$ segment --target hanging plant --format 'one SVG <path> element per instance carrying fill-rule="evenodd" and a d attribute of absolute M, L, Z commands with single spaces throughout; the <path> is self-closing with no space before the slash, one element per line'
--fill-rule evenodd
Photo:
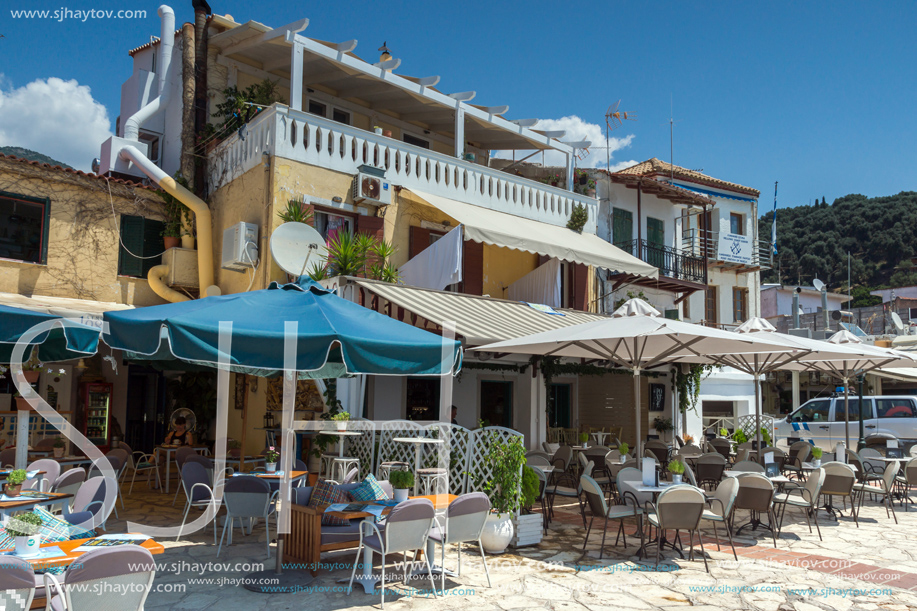
<path fill-rule="evenodd" d="M 695 364 L 691 364 L 688 368 L 688 372 L 684 373 L 681 369 L 675 369 L 675 385 L 678 392 L 679 410 L 684 414 L 688 409 L 696 411 L 697 403 L 699 398 L 701 382 L 712 372 L 717 368 L 713 365 Z"/>
<path fill-rule="evenodd" d="M 583 229 L 588 220 L 588 210 L 584 204 L 576 204 L 573 209 L 569 220 L 566 227 L 581 234 Z"/>

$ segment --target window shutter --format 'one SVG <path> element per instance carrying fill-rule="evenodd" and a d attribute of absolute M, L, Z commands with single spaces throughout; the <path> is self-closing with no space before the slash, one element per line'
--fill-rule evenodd
<path fill-rule="evenodd" d="M 424 228 L 412 226 L 410 228 L 409 251 L 409 258 L 412 258 L 427 248 L 430 244 L 430 231 Z"/>
<path fill-rule="evenodd" d="M 164 249 L 162 234 L 164 229 L 164 222 L 147 219 L 143 219 L 143 256 L 152 258 L 147 258 L 142 261 L 142 277 L 146 278 L 150 269 L 155 266 L 160 265 L 162 260 L 161 254 Z"/>
<path fill-rule="evenodd" d="M 574 266 L 573 276 L 574 275 L 572 286 L 573 294 L 572 303 L 575 310 L 586 311 L 588 303 L 588 266 L 577 263 Z"/>
<path fill-rule="evenodd" d="M 466 239 L 463 245 L 463 292 L 468 294 L 479 295 L 483 295 L 483 262 L 484 244 Z"/>
<path fill-rule="evenodd" d="M 139 277 L 143 275 L 143 260 L 130 254 L 144 255 L 144 221 L 143 217 L 128 215 L 121 215 L 121 242 L 119 258 L 119 275 Z"/>
<path fill-rule="evenodd" d="M 384 239 L 384 219 L 380 217 L 361 215 L 356 217 L 356 233 L 366 233 L 376 238 L 381 241 Z"/>

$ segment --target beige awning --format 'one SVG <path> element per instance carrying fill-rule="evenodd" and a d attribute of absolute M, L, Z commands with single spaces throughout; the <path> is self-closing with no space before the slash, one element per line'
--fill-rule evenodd
<path fill-rule="evenodd" d="M 100 327 L 102 319 L 102 314 L 109 311 L 133 309 L 133 305 L 78 299 L 35 295 L 31 297 L 14 293 L 0 293 L 0 304 L 58 316 L 78 321 L 91 326 Z"/>
<path fill-rule="evenodd" d="M 411 192 L 463 225 L 465 239 L 538 254 L 617 272 L 658 279 L 658 268 L 627 253 L 593 234 L 579 234 L 569 229 L 465 203 L 410 188 Z"/>
<path fill-rule="evenodd" d="M 525 303 L 494 298 L 411 287 L 352 277 L 353 283 L 387 301 L 436 325 L 440 325 L 444 322 L 456 322 L 456 333 L 463 338 L 466 346 L 474 346 L 521 337 L 537 332 L 558 329 L 606 318 L 604 315 L 564 309 L 556 309 L 557 314 L 543 312 Z"/>

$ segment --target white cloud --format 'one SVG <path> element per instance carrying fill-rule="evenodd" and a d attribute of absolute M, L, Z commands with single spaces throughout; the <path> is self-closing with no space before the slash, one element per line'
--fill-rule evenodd
<path fill-rule="evenodd" d="M 587 122 L 577 116 L 573 115 L 557 119 L 543 119 L 533 129 L 541 131 L 565 131 L 566 135 L 559 140 L 566 142 L 590 141 L 591 145 L 585 158 L 576 160 L 576 167 L 597 167 L 604 168 L 607 162 L 605 132 L 605 126 Z M 611 170 L 627 168 L 637 162 L 631 161 L 624 161 L 616 162 L 614 158 L 615 153 L 631 146 L 634 134 L 621 137 L 610 137 L 608 142 Z M 545 151 L 543 163 L 547 166 L 564 166 L 566 162 L 563 154 L 556 151 Z M 498 158 L 513 158 L 513 151 L 499 151 L 494 155 Z M 515 151 L 515 158 L 520 159 L 532 151 Z M 536 155 L 528 161 L 535 163 L 542 163 L 542 155 Z"/>
<path fill-rule="evenodd" d="M 81 86 L 74 80 L 65 81 L 55 77 L 44 80 L 40 79 L 18 88 L 4 88 L 8 81 L 0 74 L 0 146 L 19 146 L 37 151 L 82 170 L 89 171 L 92 158 L 98 157 L 101 143 L 111 135 L 111 125 L 106 108 L 94 99 L 88 86 Z"/>

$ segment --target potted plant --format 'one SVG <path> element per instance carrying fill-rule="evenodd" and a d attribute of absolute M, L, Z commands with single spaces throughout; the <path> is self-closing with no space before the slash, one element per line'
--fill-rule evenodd
<path fill-rule="evenodd" d="M 53 454 L 55 458 L 59 458 L 63 457 L 66 446 L 65 442 L 62 437 L 57 437 L 54 442 L 53 447 Z"/>
<path fill-rule="evenodd" d="M 625 441 L 619 444 L 618 450 L 621 456 L 621 461 L 624 462 L 626 461 L 629 450 L 629 446 Z"/>
<path fill-rule="evenodd" d="M 40 535 L 40 530 L 43 523 L 42 518 L 37 514 L 31 512 L 27 513 L 22 513 L 12 518 L 7 524 L 5 528 L 7 534 L 13 537 L 15 542 L 15 550 L 14 555 L 22 557 L 36 556 L 39 552 L 41 536 Z"/>
<path fill-rule="evenodd" d="M 587 184 L 586 191 L 587 196 L 595 198 L 596 194 L 596 187 L 594 179 L 589 179 Z"/>
<path fill-rule="evenodd" d="M 399 503 L 408 499 L 408 492 L 414 485 L 414 476 L 413 472 L 404 470 L 392 470 L 389 475 L 389 482 L 392 486 L 393 490 L 393 497 L 395 501 Z"/>
<path fill-rule="evenodd" d="M 588 441 L 589 437 L 588 433 L 584 432 L 583 432 L 579 434 L 579 439 L 583 448 L 585 448 L 588 447 Z"/>
<path fill-rule="evenodd" d="M 689 434 L 685 434 L 684 436 L 684 440 L 686 444 L 693 444 L 695 440 L 694 436 Z"/>
<path fill-rule="evenodd" d="M 661 440 L 665 441 L 665 433 L 673 430 L 672 420 L 667 418 L 656 417 L 653 424 L 655 429 Z"/>
<path fill-rule="evenodd" d="M 382 127 L 378 126 L 374 126 L 374 130 L 375 134 L 380 135 L 382 135 L 383 131 Z"/>
<path fill-rule="evenodd" d="M 277 467 L 277 461 L 279 460 L 280 456 L 279 452 L 276 451 L 274 446 L 270 446 L 265 453 L 266 469 L 267 472 L 272 473 L 276 471 Z"/>
<path fill-rule="evenodd" d="M 347 428 L 347 423 L 350 419 L 350 415 L 347 411 L 342 411 L 331 416 L 331 420 L 335 422 L 336 427 L 338 431 L 345 431 Z"/>
<path fill-rule="evenodd" d="M 503 553 L 514 537 L 513 519 L 521 508 L 522 494 L 522 469 L 525 463 L 525 449 L 520 435 L 505 440 L 493 432 L 488 440 L 490 448 L 487 462 L 491 470 L 491 477 L 483 486 L 491 501 L 492 512 L 488 517 L 481 535 L 481 543 L 486 552 L 496 554 Z"/>
<path fill-rule="evenodd" d="M 685 465 L 679 460 L 672 460 L 667 464 L 667 469 L 672 475 L 672 480 L 673 484 L 681 484 L 683 475 L 685 471 Z"/>
<path fill-rule="evenodd" d="M 27 473 L 25 469 L 15 469 L 8 474 L 6 483 L 4 485 L 4 493 L 8 496 L 12 497 L 20 495 L 21 490 L 21 485 L 27 480 Z"/>
<path fill-rule="evenodd" d="M 738 428 L 733 434 L 732 439 L 738 445 L 747 442 L 748 440 L 743 430 Z"/>
<path fill-rule="evenodd" d="M 392 136 L 392 131 L 387 129 L 383 129 L 382 134 L 385 137 L 391 138 Z"/>
<path fill-rule="evenodd" d="M 811 451 L 814 467 L 820 467 L 821 463 L 821 459 L 823 455 L 823 450 L 819 447 L 813 447 Z"/>
<path fill-rule="evenodd" d="M 724 438 L 728 438 L 729 436 L 728 430 L 725 428 L 720 428 L 719 431 L 719 437 Z"/>

